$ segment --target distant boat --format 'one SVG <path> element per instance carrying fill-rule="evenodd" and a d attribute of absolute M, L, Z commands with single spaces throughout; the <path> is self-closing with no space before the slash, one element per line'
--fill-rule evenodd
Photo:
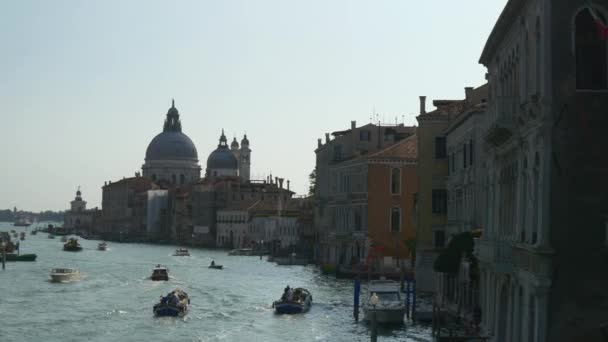
<path fill-rule="evenodd" d="M 240 249 L 236 249 L 232 250 L 228 253 L 228 255 L 235 256 L 243 255 L 248 256 L 254 255 L 254 253 L 253 249 L 249 248 L 244 248 Z"/>
<path fill-rule="evenodd" d="M 190 256 L 190 254 L 188 250 L 184 248 L 179 248 L 177 249 L 176 249 L 174 254 L 172 255 L 175 256 Z"/>
<path fill-rule="evenodd" d="M 32 224 L 28 219 L 22 218 L 17 218 L 17 220 L 12 224 L 15 226 L 20 226 L 27 227 L 31 225 Z"/>
<path fill-rule="evenodd" d="M 215 269 L 223 269 L 223 265 L 217 264 L 213 261 L 212 261 L 210 265 L 209 264 L 208 268 Z"/>
<path fill-rule="evenodd" d="M 51 234 L 49 234 L 48 237 L 50 239 L 55 239 L 55 235 Z"/>
<path fill-rule="evenodd" d="M 68 240 L 67 236 L 62 236 L 60 240 L 62 242 L 67 242 Z"/>
<path fill-rule="evenodd" d="M 80 278 L 80 273 L 77 269 L 69 268 L 53 268 L 50 273 L 51 281 L 56 282 L 65 282 L 78 281 Z"/>
<path fill-rule="evenodd" d="M 190 304 L 190 300 L 186 292 L 179 289 L 176 289 L 168 294 L 165 297 L 161 297 L 160 302 L 153 306 L 153 311 L 156 316 L 168 316 L 172 317 L 183 316 L 187 314 L 189 310 Z"/>
<path fill-rule="evenodd" d="M 106 251 L 108 247 L 107 243 L 106 242 L 102 242 L 98 244 L 98 250 L 102 251 Z"/>
<path fill-rule="evenodd" d="M 34 254 L 20 254 L 20 255 L 13 253 L 9 253 L 11 254 L 6 254 L 6 261 L 35 261 L 38 255 Z M 0 254 L 0 259 L 1 261 L 2 257 Z"/>
<path fill-rule="evenodd" d="M 70 238 L 66 244 L 65 242 L 63 249 L 64 251 L 77 252 L 82 250 L 82 248 L 78 242 L 78 240 L 74 238 Z"/>
<path fill-rule="evenodd" d="M 150 279 L 154 281 L 168 281 L 169 279 L 168 272 L 168 268 L 160 265 L 159 263 L 154 269 Z"/>
<path fill-rule="evenodd" d="M 277 314 L 297 314 L 307 312 L 310 308 L 312 304 L 312 296 L 309 291 L 303 288 L 297 288 L 289 291 L 291 292 L 284 293 L 280 301 L 276 301 L 272 304 Z M 287 297 L 291 295 L 291 298 Z"/>
<path fill-rule="evenodd" d="M 25 240 L 25 232 L 21 232 L 20 235 L 20 239 L 21 241 Z"/>

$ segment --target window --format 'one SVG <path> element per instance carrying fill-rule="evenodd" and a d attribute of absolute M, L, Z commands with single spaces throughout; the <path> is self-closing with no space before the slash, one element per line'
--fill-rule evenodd
<path fill-rule="evenodd" d="M 177 178 L 175 174 L 173 174 L 172 177 L 172 183 L 175 184 L 177 183 Z"/>
<path fill-rule="evenodd" d="M 576 68 L 576 83 L 577 89 L 607 89 L 607 42 L 599 37 L 597 26 L 590 10 L 587 8 L 578 13 L 575 19 L 575 46 Z M 594 9 L 595 15 L 605 22 L 604 16 L 598 11 Z"/>
<path fill-rule="evenodd" d="M 400 208 L 394 206 L 391 210 L 391 223 L 390 221 L 391 232 L 398 232 L 400 231 L 401 221 Z"/>
<path fill-rule="evenodd" d="M 333 153 L 333 157 L 334 161 L 340 161 L 342 158 L 342 146 L 340 145 L 336 145 L 338 146 L 334 146 Z"/>
<path fill-rule="evenodd" d="M 438 230 L 434 231 L 434 247 L 437 248 L 443 248 L 445 245 L 445 232 L 442 230 Z"/>
<path fill-rule="evenodd" d="M 435 214 L 445 214 L 447 211 L 447 191 L 444 189 L 436 189 L 432 190 L 432 213 Z"/>
<path fill-rule="evenodd" d="M 156 174 L 152 174 L 152 180 L 155 181 L 156 181 Z"/>
<path fill-rule="evenodd" d="M 474 161 L 473 154 L 474 151 L 473 146 L 473 140 L 470 140 L 469 145 L 469 165 L 473 165 Z"/>
<path fill-rule="evenodd" d="M 464 144 L 462 149 L 463 153 L 462 155 L 463 157 L 463 168 L 466 169 L 467 167 L 467 144 Z"/>
<path fill-rule="evenodd" d="M 362 227 L 362 224 L 361 213 L 360 209 L 356 208 L 354 211 L 354 227 L 355 231 L 360 231 Z"/>
<path fill-rule="evenodd" d="M 185 182 L 185 177 L 182 173 L 180 176 L 180 184 L 184 184 Z"/>
<path fill-rule="evenodd" d="M 398 168 L 393 168 L 391 171 L 391 193 L 394 195 L 400 194 L 401 190 L 400 179 L 401 181 L 401 170 Z"/>
<path fill-rule="evenodd" d="M 446 146 L 446 138 L 444 137 L 436 137 L 435 140 L 435 158 L 438 159 L 442 159 L 447 157 Z"/>
<path fill-rule="evenodd" d="M 359 139 L 362 141 L 370 141 L 371 139 L 371 134 L 369 130 L 361 130 L 359 133 Z"/>

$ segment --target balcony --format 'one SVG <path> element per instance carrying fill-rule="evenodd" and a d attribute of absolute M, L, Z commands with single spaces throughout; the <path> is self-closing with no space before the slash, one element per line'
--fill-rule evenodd
<path fill-rule="evenodd" d="M 480 261 L 494 266 L 494 271 L 502 273 L 510 273 L 514 268 L 514 264 L 513 247 L 507 241 L 495 241 L 481 240 L 476 243 L 476 253 Z"/>
<path fill-rule="evenodd" d="M 505 142 L 513 135 L 515 128 L 515 118 L 520 110 L 518 98 L 514 97 L 497 97 L 488 108 L 488 120 L 486 129 L 484 133 L 484 137 L 487 142 L 495 146 L 500 146 Z"/>

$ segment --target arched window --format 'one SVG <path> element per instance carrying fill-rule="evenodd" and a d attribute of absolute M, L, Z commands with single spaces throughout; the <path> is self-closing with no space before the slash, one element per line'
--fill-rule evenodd
<path fill-rule="evenodd" d="M 180 183 L 183 184 L 185 183 L 185 176 L 186 175 L 182 174 L 180 176 Z"/>
<path fill-rule="evenodd" d="M 175 184 L 177 183 L 177 178 L 175 174 L 173 174 L 172 177 L 172 183 Z"/>
<path fill-rule="evenodd" d="M 598 10 L 593 9 L 594 13 L 592 14 L 589 8 L 585 8 L 576 15 L 575 22 L 575 36 L 576 78 L 576 85 L 577 89 L 607 89 L 607 41 L 602 39 L 598 33 L 597 25 L 594 16 L 605 23 L 605 18 Z"/>
<path fill-rule="evenodd" d="M 400 232 L 401 230 L 401 211 L 399 207 L 393 207 L 391 210 L 391 218 L 390 222 L 391 232 Z"/>
<path fill-rule="evenodd" d="M 152 180 L 155 181 L 156 181 L 156 174 L 152 174 Z"/>
<path fill-rule="evenodd" d="M 393 195 L 400 194 L 401 190 L 401 183 L 400 185 L 401 177 L 401 170 L 398 168 L 393 168 L 391 171 L 391 192 Z"/>

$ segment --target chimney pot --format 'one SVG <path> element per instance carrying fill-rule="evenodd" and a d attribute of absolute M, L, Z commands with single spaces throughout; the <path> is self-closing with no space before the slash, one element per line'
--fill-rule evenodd
<path fill-rule="evenodd" d="M 287 180 L 287 190 L 290 190 L 290 180 Z"/>
<path fill-rule="evenodd" d="M 351 129 L 353 129 L 353 131 L 356 127 L 356 121 L 352 120 L 354 121 L 351 121 Z"/>
<path fill-rule="evenodd" d="M 318 147 L 321 147 L 322 145 L 322 139 L 319 138 L 318 141 Z"/>
<path fill-rule="evenodd" d="M 283 178 L 279 178 L 279 188 L 283 189 L 283 184 L 284 180 Z"/>
<path fill-rule="evenodd" d="M 470 101 L 471 97 L 472 97 L 472 93 L 474 88 L 472 87 L 465 87 L 465 99 L 467 102 Z"/>
<path fill-rule="evenodd" d="M 420 96 L 420 113 L 421 115 L 426 113 L 426 96 Z"/>
<path fill-rule="evenodd" d="M 329 143 L 330 139 L 330 137 L 329 133 L 325 133 L 325 137 L 326 143 Z"/>

